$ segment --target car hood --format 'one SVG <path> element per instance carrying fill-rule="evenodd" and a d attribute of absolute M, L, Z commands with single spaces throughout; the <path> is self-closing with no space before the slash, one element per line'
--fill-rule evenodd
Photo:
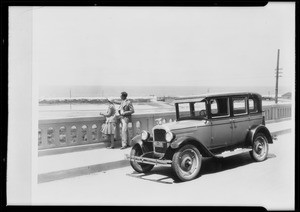
<path fill-rule="evenodd" d="M 152 129 L 165 129 L 166 131 L 170 131 L 176 133 L 186 132 L 190 131 L 189 132 L 197 130 L 198 127 L 204 126 L 206 121 L 204 120 L 184 120 L 182 121 L 177 121 L 169 123 L 166 123 L 161 125 L 157 125 Z"/>

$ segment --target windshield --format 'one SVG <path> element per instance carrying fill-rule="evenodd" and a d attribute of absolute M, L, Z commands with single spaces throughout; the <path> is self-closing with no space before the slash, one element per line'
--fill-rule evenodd
<path fill-rule="evenodd" d="M 206 108 L 206 104 L 204 100 L 200 102 L 178 103 L 176 104 L 177 118 L 179 120 L 193 119 L 202 120 L 207 118 Z"/>

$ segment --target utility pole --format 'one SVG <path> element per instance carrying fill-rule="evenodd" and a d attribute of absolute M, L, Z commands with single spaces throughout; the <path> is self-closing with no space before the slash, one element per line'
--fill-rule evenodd
<path fill-rule="evenodd" d="M 275 94 L 275 102 L 277 105 L 278 101 L 278 81 L 279 77 L 283 77 L 279 75 L 279 74 L 283 73 L 278 71 L 282 69 L 280 68 L 279 67 L 279 61 L 280 49 L 278 49 L 277 60 L 277 66 L 275 70 L 276 70 L 276 79 Z"/>

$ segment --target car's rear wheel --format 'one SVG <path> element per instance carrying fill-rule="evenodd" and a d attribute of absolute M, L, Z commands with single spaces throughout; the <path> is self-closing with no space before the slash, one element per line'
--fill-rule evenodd
<path fill-rule="evenodd" d="M 141 163 L 134 161 L 130 160 L 130 163 L 133 169 L 138 172 L 141 173 L 145 173 L 151 171 L 154 166 L 154 165 L 149 164 Z M 130 156 L 141 156 L 143 153 L 141 148 L 140 145 L 137 144 L 133 146 L 130 153 Z"/>
<path fill-rule="evenodd" d="M 172 163 L 172 167 L 176 174 L 178 178 L 182 181 L 188 181 L 194 179 L 198 174 L 200 170 L 202 162 L 202 157 L 199 151 L 194 145 L 189 144 L 180 148 L 173 156 Z"/>
<path fill-rule="evenodd" d="M 250 151 L 250 154 L 253 159 L 258 162 L 264 161 L 267 157 L 268 153 L 268 142 L 266 136 L 262 133 L 257 133 L 254 138 L 252 147 L 252 151 Z"/>

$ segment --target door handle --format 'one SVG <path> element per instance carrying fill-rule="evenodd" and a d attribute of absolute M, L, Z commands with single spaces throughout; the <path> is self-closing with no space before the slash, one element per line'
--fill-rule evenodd
<path fill-rule="evenodd" d="M 231 128 L 230 126 L 231 130 L 234 126 L 234 128 L 238 128 L 237 127 L 235 124 L 235 120 L 233 119 L 231 119 Z M 232 126 L 233 124 L 233 127 Z"/>
<path fill-rule="evenodd" d="M 238 128 L 237 127 L 235 124 L 235 120 L 233 118 L 233 122 L 234 128 Z"/>
<path fill-rule="evenodd" d="M 230 128 L 233 129 L 233 121 L 234 120 L 230 119 Z"/>

